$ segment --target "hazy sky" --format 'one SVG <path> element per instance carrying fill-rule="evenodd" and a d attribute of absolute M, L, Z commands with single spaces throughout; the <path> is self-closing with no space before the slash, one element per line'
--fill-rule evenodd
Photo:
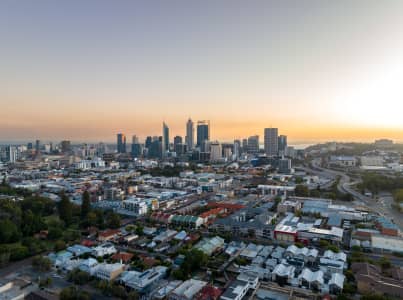
<path fill-rule="evenodd" d="M 7 140 L 35 139 L 114 140 L 117 132 L 144 136 L 161 134 L 163 119 L 171 128 L 171 135 L 184 135 L 186 119 L 190 116 L 194 120 L 211 119 L 211 138 L 225 140 L 256 134 L 263 136 L 263 127 L 276 126 L 294 142 L 321 140 L 370 140 L 381 137 L 403 139 L 403 1 L 306 0 L 218 1 L 165 0 L 131 1 L 74 0 L 64 1 L 2 0 L 0 4 L 0 139 Z"/>

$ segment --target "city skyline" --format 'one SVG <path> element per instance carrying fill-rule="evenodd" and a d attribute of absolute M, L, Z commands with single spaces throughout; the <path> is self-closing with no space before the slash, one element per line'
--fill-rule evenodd
<path fill-rule="evenodd" d="M 402 96 L 403 44 L 400 37 L 403 30 L 403 21 L 400 16 L 403 6 L 402 1 L 339 1 L 335 2 L 286 0 L 282 1 L 254 1 L 253 5 L 241 1 L 203 2 L 174 1 L 174 3 L 124 2 L 119 4 L 100 1 L 71 1 L 57 5 L 48 0 L 33 4 L 27 1 L 5 1 L 0 4 L 0 27 L 2 67 L 0 71 L 0 141 L 69 139 L 75 141 L 112 141 L 118 131 L 143 137 L 160 133 L 160 119 L 169 123 L 172 135 L 185 136 L 184 125 L 188 116 L 195 120 L 209 119 L 213 125 L 210 138 L 227 141 L 256 134 L 263 136 L 261 129 L 272 126 L 281 128 L 292 143 L 312 143 L 332 140 L 343 141 L 372 141 L 379 138 L 389 138 L 403 142 Z"/>

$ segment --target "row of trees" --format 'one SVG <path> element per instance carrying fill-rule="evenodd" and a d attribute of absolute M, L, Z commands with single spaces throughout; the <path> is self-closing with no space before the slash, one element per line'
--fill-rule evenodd
<path fill-rule="evenodd" d="M 76 205 L 70 201 L 67 195 L 63 193 L 60 194 L 60 201 L 57 203 L 50 199 L 36 195 L 30 192 L 14 189 L 4 181 L 0 185 L 0 192 L 6 192 L 6 194 L 17 194 L 23 197 L 23 201 L 14 201 L 10 199 L 0 199 L 0 266 L 10 261 L 14 261 L 39 254 L 47 250 L 52 250 L 59 251 L 65 248 L 67 243 L 78 241 L 81 236 L 81 231 L 90 226 L 95 226 L 101 229 L 108 228 L 119 228 L 121 221 L 119 215 L 111 211 L 105 211 L 91 208 L 90 197 L 88 192 L 83 193 L 81 206 Z M 35 236 L 42 231 L 45 235 Z M 45 232 L 47 232 L 47 239 L 42 239 L 46 236 Z"/>
<path fill-rule="evenodd" d="M 377 194 L 382 191 L 386 191 L 393 192 L 400 189 L 403 189 L 403 177 L 400 176 L 396 177 L 390 177 L 377 174 L 373 173 L 367 173 L 362 176 L 362 183 L 358 185 L 362 192 L 368 190 L 372 192 L 373 194 Z"/>
<path fill-rule="evenodd" d="M 196 249 L 191 249 L 193 250 L 187 251 L 184 253 L 185 257 L 184 260 L 179 269 L 178 269 L 173 272 L 173 276 L 177 279 L 182 280 L 186 280 L 191 277 L 193 273 L 203 267 L 207 266 L 209 258 L 205 253 L 201 251 Z"/>

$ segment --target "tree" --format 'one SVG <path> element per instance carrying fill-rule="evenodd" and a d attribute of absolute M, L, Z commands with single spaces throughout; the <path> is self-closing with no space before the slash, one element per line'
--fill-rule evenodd
<path fill-rule="evenodd" d="M 29 250 L 27 247 L 19 245 L 15 245 L 17 246 L 14 246 L 10 254 L 10 260 L 13 261 L 17 261 L 25 258 L 29 256 L 30 256 Z"/>
<path fill-rule="evenodd" d="M 72 220 L 72 205 L 68 197 L 63 193 L 61 196 L 61 199 L 58 206 L 58 211 L 60 219 L 64 221 L 67 226 L 71 224 Z"/>
<path fill-rule="evenodd" d="M 316 190 L 312 190 L 311 192 L 310 190 L 310 197 L 319 198 L 321 197 L 321 195 L 320 191 Z"/>
<path fill-rule="evenodd" d="M 107 226 L 113 229 L 119 228 L 120 226 L 121 219 L 119 215 L 113 212 L 112 212 L 107 215 Z"/>
<path fill-rule="evenodd" d="M 78 269 L 75 269 L 70 272 L 69 273 L 67 277 L 69 281 L 70 281 L 77 285 L 82 285 L 88 283 L 90 279 L 90 275 L 87 273 Z"/>
<path fill-rule="evenodd" d="M 73 287 L 68 287 L 63 289 L 60 294 L 59 297 L 60 300 L 90 300 L 91 298 L 89 294 L 87 292 L 79 290 L 77 287 L 71 286 Z"/>
<path fill-rule="evenodd" d="M 131 291 L 127 296 L 127 300 L 138 300 L 140 299 L 139 294 L 135 291 Z"/>
<path fill-rule="evenodd" d="M 54 245 L 54 251 L 58 252 L 65 249 L 66 247 L 66 243 L 62 240 L 57 240 Z"/>
<path fill-rule="evenodd" d="M 35 233 L 39 232 L 41 230 L 46 229 L 46 225 L 43 221 L 41 217 L 39 215 L 35 214 L 29 209 L 23 212 L 22 223 L 22 234 L 25 236 L 31 236 Z"/>
<path fill-rule="evenodd" d="M 88 226 L 95 226 L 97 223 L 97 217 L 96 213 L 95 213 L 92 211 L 90 211 L 86 216 L 87 221 L 86 222 Z"/>
<path fill-rule="evenodd" d="M 140 226 L 137 226 L 135 231 L 137 235 L 141 236 L 142 234 L 143 236 L 143 230 L 144 230 L 142 226 L 138 225 Z"/>
<path fill-rule="evenodd" d="M 50 227 L 48 231 L 48 239 L 53 240 L 61 238 L 63 235 L 63 230 L 59 227 Z"/>
<path fill-rule="evenodd" d="M 299 197 L 308 197 L 309 195 L 309 190 L 307 186 L 299 184 L 299 185 L 296 186 L 295 191 L 295 195 Z"/>
<path fill-rule="evenodd" d="M 382 257 L 379 261 L 379 265 L 381 266 L 382 270 L 386 270 L 390 268 L 391 268 L 391 263 L 389 259 L 385 257 Z"/>
<path fill-rule="evenodd" d="M 337 246 L 333 245 L 329 245 L 328 247 L 327 245 L 327 250 L 330 250 L 334 252 L 335 253 L 339 253 L 340 251 L 340 250 Z"/>
<path fill-rule="evenodd" d="M 124 287 L 123 286 L 114 284 L 111 289 L 112 294 L 116 297 L 122 299 L 126 298 L 127 294 L 127 293 Z"/>
<path fill-rule="evenodd" d="M 81 212 L 81 216 L 83 220 L 86 216 L 87 216 L 91 209 L 90 196 L 88 191 L 84 191 L 83 195 L 82 196 Z"/>
<path fill-rule="evenodd" d="M 12 243 L 16 242 L 20 239 L 21 235 L 20 232 L 15 224 L 8 219 L 5 219 L 0 221 L 0 243 Z"/>
<path fill-rule="evenodd" d="M 41 279 L 39 283 L 39 287 L 41 288 L 43 287 L 47 287 L 51 285 L 52 283 L 52 278 L 48 277 L 47 278 Z"/>
<path fill-rule="evenodd" d="M 298 184 L 302 184 L 303 182 L 303 178 L 301 176 L 297 176 L 295 179 L 295 183 Z"/>
<path fill-rule="evenodd" d="M 49 258 L 40 256 L 37 256 L 32 259 L 32 266 L 36 269 L 42 272 L 49 271 L 51 268 L 52 263 Z"/>
<path fill-rule="evenodd" d="M 403 189 L 400 189 L 396 191 L 394 195 L 394 200 L 399 203 L 402 203 L 403 201 Z"/>

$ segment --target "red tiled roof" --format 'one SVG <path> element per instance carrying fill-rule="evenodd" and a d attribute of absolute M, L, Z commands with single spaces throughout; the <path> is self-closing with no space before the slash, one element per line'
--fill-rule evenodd
<path fill-rule="evenodd" d="M 222 290 L 213 286 L 209 285 L 205 285 L 197 295 L 196 298 L 198 300 L 214 300 L 219 298 L 222 293 Z"/>
<path fill-rule="evenodd" d="M 125 252 L 119 252 L 121 253 L 117 253 L 112 256 L 112 259 L 116 261 L 120 261 L 120 260 L 124 262 L 128 262 L 133 258 L 134 254 L 129 253 Z"/>
<path fill-rule="evenodd" d="M 99 236 L 102 237 L 109 237 L 117 234 L 120 233 L 120 230 L 119 230 L 108 229 L 104 231 L 99 233 Z"/>

